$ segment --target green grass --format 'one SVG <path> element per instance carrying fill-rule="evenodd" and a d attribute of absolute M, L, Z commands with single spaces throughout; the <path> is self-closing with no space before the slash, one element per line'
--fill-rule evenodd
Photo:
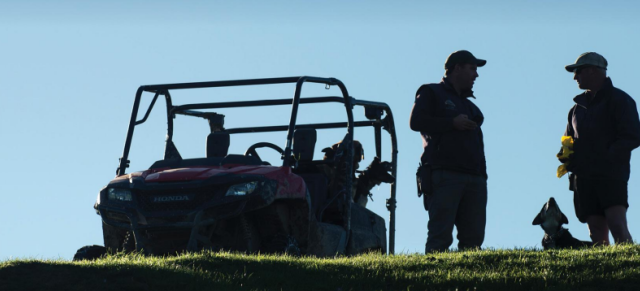
<path fill-rule="evenodd" d="M 0 262 L 0 290 L 330 290 L 334 291 L 361 290 L 640 290 L 640 246 L 631 245 L 574 250 L 550 251 L 522 250 L 490 250 L 444 253 L 429 255 L 398 255 L 394 256 L 368 255 L 323 259 L 306 257 L 300 258 L 284 256 L 202 252 L 171 257 L 148 257 L 136 254 L 126 255 L 120 254 L 93 261 L 73 262 L 62 260 L 39 260 L 19 259 Z"/>

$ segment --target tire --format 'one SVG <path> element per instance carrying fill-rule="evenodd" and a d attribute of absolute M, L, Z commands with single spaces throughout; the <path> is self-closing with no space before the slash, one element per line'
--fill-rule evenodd
<path fill-rule="evenodd" d="M 247 217 L 246 215 L 242 214 L 239 219 L 240 227 L 239 232 L 242 236 L 243 245 L 242 243 L 240 248 L 246 252 L 251 254 L 254 253 L 258 253 L 261 249 L 261 238 L 259 233 L 254 222 Z"/>
<path fill-rule="evenodd" d="M 300 257 L 301 255 L 301 251 L 298 245 L 298 242 L 293 237 L 289 236 L 288 239 L 288 241 L 284 251 L 285 254 L 296 257 Z"/>
<path fill-rule="evenodd" d="M 89 246 L 85 246 L 77 250 L 77 251 L 73 258 L 73 261 L 92 260 L 98 259 L 99 258 L 103 256 L 107 253 L 107 248 L 97 245 L 91 245 Z"/>
<path fill-rule="evenodd" d="M 135 240 L 131 231 L 127 231 L 125 236 L 124 241 L 122 245 L 122 251 L 126 252 L 124 253 L 129 253 L 135 251 L 136 249 L 136 244 Z"/>
<path fill-rule="evenodd" d="M 127 231 L 113 227 L 103 222 L 102 225 L 103 233 L 104 245 L 107 251 L 111 253 L 115 253 L 123 250 L 123 246 L 127 232 Z"/>

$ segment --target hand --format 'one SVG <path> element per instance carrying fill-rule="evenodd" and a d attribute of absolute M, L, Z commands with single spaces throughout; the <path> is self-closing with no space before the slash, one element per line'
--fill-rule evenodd
<path fill-rule="evenodd" d="M 574 172 L 574 169 L 575 171 L 577 164 L 576 155 L 577 154 L 573 153 L 569 156 L 567 163 L 568 162 L 566 167 L 569 172 Z"/>
<path fill-rule="evenodd" d="M 392 167 L 389 162 L 381 162 L 378 157 L 374 157 L 373 162 L 366 168 L 365 172 L 370 175 L 371 179 L 376 181 L 376 184 L 380 184 L 381 182 L 390 183 L 395 181 L 394 177 L 389 173 Z"/>
<path fill-rule="evenodd" d="M 571 156 L 574 154 L 572 153 L 567 156 L 566 157 L 562 149 L 556 156 L 559 162 L 563 164 L 569 162 L 571 160 Z"/>
<path fill-rule="evenodd" d="M 477 128 L 477 123 L 473 121 L 469 119 L 468 120 L 468 116 L 464 114 L 460 114 L 453 119 L 453 125 L 456 130 L 464 131 L 465 130 L 473 130 Z"/>

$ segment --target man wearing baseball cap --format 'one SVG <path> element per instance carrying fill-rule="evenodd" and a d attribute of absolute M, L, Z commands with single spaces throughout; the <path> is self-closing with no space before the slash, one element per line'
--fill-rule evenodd
<path fill-rule="evenodd" d="M 451 53 L 445 63 L 445 75 L 440 83 L 425 84 L 418 89 L 410 119 L 410 128 L 421 133 L 424 149 L 417 175 L 418 195 L 423 195 L 424 205 L 429 214 L 428 235 L 424 253 L 447 250 L 453 242 L 452 232 L 455 225 L 458 232 L 458 249 L 478 248 L 482 245 L 485 233 L 487 194 L 487 177 L 483 138 L 481 127 L 484 119 L 482 112 L 469 98 L 475 98 L 472 89 L 478 75 L 477 68 L 485 65 L 487 61 L 477 58 L 466 49 Z"/>
<path fill-rule="evenodd" d="M 630 174 L 630 163 L 631 151 L 640 145 L 640 122 L 635 102 L 628 94 L 612 85 L 612 81 L 606 74 L 608 63 L 604 57 L 594 52 L 587 52 L 579 56 L 574 63 L 564 67 L 569 72 L 573 72 L 579 88 L 586 91 L 572 99 L 576 102 L 568 114 L 568 124 L 564 135 L 573 137 L 574 142 L 573 149 L 574 153 L 569 158 L 568 170 L 572 173 L 569 177 L 570 181 L 570 189 L 574 191 L 574 204 L 577 217 L 582 223 L 587 223 L 592 241 L 598 244 L 609 244 L 609 231 L 612 235 L 616 243 L 633 243 L 627 224 L 626 213 L 628 206 L 627 184 Z M 561 158 L 561 162 L 568 161 Z"/>

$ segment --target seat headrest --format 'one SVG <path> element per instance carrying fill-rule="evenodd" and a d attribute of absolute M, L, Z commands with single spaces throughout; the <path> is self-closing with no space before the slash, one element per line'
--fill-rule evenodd
<path fill-rule="evenodd" d="M 296 129 L 294 133 L 293 142 L 293 151 L 294 157 L 300 161 L 309 161 L 313 160 L 314 151 L 317 137 L 317 133 L 315 129 Z"/>
<path fill-rule="evenodd" d="M 207 136 L 206 153 L 206 157 L 224 157 L 227 155 L 230 144 L 230 135 L 225 132 L 213 132 Z"/>

